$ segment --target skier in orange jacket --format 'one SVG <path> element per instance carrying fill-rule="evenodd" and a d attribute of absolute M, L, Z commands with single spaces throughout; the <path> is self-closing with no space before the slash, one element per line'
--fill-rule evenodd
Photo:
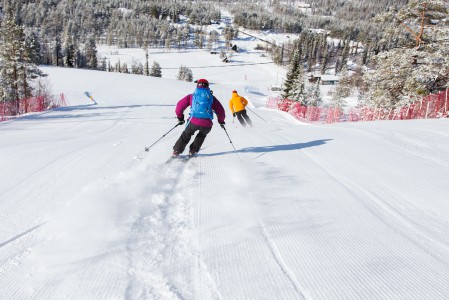
<path fill-rule="evenodd" d="M 245 107 L 247 106 L 248 102 L 245 98 L 238 95 L 237 91 L 235 89 L 232 93 L 232 97 L 229 102 L 229 106 L 231 111 L 232 111 L 234 117 L 238 117 L 237 118 L 242 126 L 245 127 L 248 125 L 251 126 L 253 125 L 251 120 L 247 114 Z"/>

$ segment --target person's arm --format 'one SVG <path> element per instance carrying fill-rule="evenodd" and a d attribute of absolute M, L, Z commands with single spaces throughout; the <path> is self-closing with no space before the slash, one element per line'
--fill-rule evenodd
<path fill-rule="evenodd" d="M 214 100 L 212 104 L 212 108 L 216 115 L 217 115 L 217 119 L 220 124 L 225 122 L 225 111 L 223 107 L 219 101 L 214 97 Z"/>
<path fill-rule="evenodd" d="M 185 96 L 185 97 L 178 101 L 175 111 L 176 115 L 178 118 L 182 118 L 183 117 L 183 113 L 186 108 L 190 105 L 191 95 L 190 93 L 189 95 Z"/>
<path fill-rule="evenodd" d="M 241 97 L 241 101 L 244 107 L 246 107 L 248 103 L 248 101 L 243 97 Z"/>

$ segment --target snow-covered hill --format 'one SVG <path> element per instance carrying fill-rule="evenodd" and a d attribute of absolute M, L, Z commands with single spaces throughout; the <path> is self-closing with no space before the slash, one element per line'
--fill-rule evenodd
<path fill-rule="evenodd" d="M 71 69 L 44 68 L 56 93 L 64 92 L 71 106 L 0 123 L 0 299 L 449 299 L 449 205 L 448 201 L 449 147 L 448 119 L 316 125 L 300 124 L 284 113 L 263 108 L 265 94 L 245 92 L 242 84 L 239 91 L 252 102 L 250 114 L 255 128 L 242 128 L 232 118 L 227 107 L 233 86 L 229 78 L 222 83 L 219 76 L 208 76 L 207 69 L 199 77 L 211 78 L 213 92 L 227 110 L 226 128 L 233 143 L 217 124 L 208 136 L 198 157 L 187 162 L 165 163 L 182 128 L 175 128 L 146 153 L 143 149 L 159 139 L 176 124 L 174 110 L 177 100 L 194 90 L 194 84 L 170 79 Z M 265 79 L 259 66 L 254 68 L 255 83 Z M 233 69 L 235 78 L 243 76 L 237 67 Z M 98 104 L 94 105 L 86 95 L 87 91 Z"/>

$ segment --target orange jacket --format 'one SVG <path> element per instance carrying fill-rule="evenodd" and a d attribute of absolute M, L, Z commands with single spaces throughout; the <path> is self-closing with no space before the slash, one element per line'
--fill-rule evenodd
<path fill-rule="evenodd" d="M 237 92 L 233 90 L 232 97 L 229 102 L 229 106 L 232 113 L 237 112 L 244 110 L 248 102 L 244 97 L 239 96 Z"/>

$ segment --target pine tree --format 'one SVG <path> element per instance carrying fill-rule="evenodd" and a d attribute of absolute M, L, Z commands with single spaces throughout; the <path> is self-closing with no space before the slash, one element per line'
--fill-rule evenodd
<path fill-rule="evenodd" d="M 217 31 L 213 30 L 209 33 L 207 41 L 207 48 L 208 50 L 212 50 L 213 46 L 217 43 L 219 39 L 219 35 Z"/>
<path fill-rule="evenodd" d="M 432 28 L 432 32 L 436 31 L 433 23 L 438 22 L 436 27 L 444 26 L 443 21 L 447 21 L 449 10 L 447 1 L 437 0 L 428 0 L 424 1 L 416 0 L 412 0 L 398 10 L 393 9 L 385 13 L 377 15 L 374 21 L 391 24 L 387 29 L 386 32 L 392 32 L 396 33 L 398 27 L 402 28 L 407 34 L 404 38 L 408 38 L 412 37 L 415 41 L 415 48 L 419 48 L 430 40 L 427 34 L 429 33 L 428 28 Z"/>
<path fill-rule="evenodd" d="M 320 89 L 320 84 L 318 80 L 317 82 L 312 85 L 309 85 L 306 89 L 306 93 L 307 105 L 314 106 L 318 106 L 321 102 L 322 101 Z"/>
<path fill-rule="evenodd" d="M 341 62 L 339 58 L 338 58 L 335 63 L 334 71 L 336 75 L 337 73 L 338 75 L 339 69 L 340 71 Z"/>
<path fill-rule="evenodd" d="M 339 98 L 345 98 L 350 96 L 352 91 L 352 87 L 351 78 L 348 69 L 345 65 L 342 69 L 338 84 L 335 90 L 334 97 Z"/>
<path fill-rule="evenodd" d="M 329 48 L 327 44 L 326 44 L 321 62 L 321 74 L 325 74 L 329 61 Z"/>
<path fill-rule="evenodd" d="M 234 28 L 230 26 L 228 26 L 223 30 L 223 34 L 225 39 L 226 48 L 229 49 L 230 42 L 231 42 L 234 36 Z"/>
<path fill-rule="evenodd" d="M 17 26 L 12 18 L 3 19 L 0 35 L 1 42 L 0 45 L 0 78 L 2 78 L 3 101 L 12 101 L 20 99 L 19 84 L 19 70 L 20 59 L 19 54 L 23 40 L 22 36 L 23 32 L 18 25 Z M 17 113 L 19 112 L 19 108 L 17 105 Z"/>
<path fill-rule="evenodd" d="M 362 58 L 362 63 L 363 65 L 367 65 L 369 61 L 369 53 L 371 49 L 370 50 L 370 46 L 371 46 L 369 42 L 368 42 L 365 47 L 364 50 Z"/>
<path fill-rule="evenodd" d="M 339 66 L 338 64 L 338 69 L 336 66 L 336 74 L 340 73 L 347 65 L 350 50 L 351 46 L 350 48 L 351 41 L 348 39 L 346 40 L 345 40 L 343 49 L 341 55 L 341 60 Z"/>
<path fill-rule="evenodd" d="M 145 48 L 145 62 L 144 75 L 148 76 L 150 75 L 149 62 L 149 57 L 148 48 Z"/>
<path fill-rule="evenodd" d="M 290 96 L 289 98 L 297 102 L 299 102 L 303 105 L 306 105 L 307 100 L 306 99 L 306 94 L 304 78 L 304 69 L 300 66 L 296 77 L 293 81 L 292 87 L 290 92 Z"/>
<path fill-rule="evenodd" d="M 32 36 L 26 36 L 23 27 L 16 24 L 13 18 L 8 17 L 4 19 L 0 28 L 0 73 L 1 95 L 3 101 L 12 101 L 27 97 L 32 97 L 32 90 L 31 81 L 36 78 L 44 75 L 38 68 L 36 63 L 38 56 L 36 44 Z M 16 113 L 19 113 L 19 104 L 17 101 Z"/>
<path fill-rule="evenodd" d="M 30 33 L 26 33 L 26 38 L 25 36 L 27 47 L 28 51 L 29 49 L 30 57 L 31 61 L 36 65 L 38 65 L 42 63 L 42 50 L 41 43 L 40 43 L 38 35 L 34 32 L 28 32 Z"/>
<path fill-rule="evenodd" d="M 101 61 L 101 63 L 98 69 L 101 71 L 108 71 L 108 65 L 107 60 L 104 56 Z"/>
<path fill-rule="evenodd" d="M 182 81 L 192 82 L 193 78 L 193 75 L 192 70 L 185 66 L 181 66 L 179 69 L 177 77 L 178 80 L 184 80 Z"/>
<path fill-rule="evenodd" d="M 63 62 L 64 66 L 70 67 L 74 67 L 75 65 L 75 60 L 76 50 L 71 36 L 67 34 L 64 41 L 63 48 Z"/>
<path fill-rule="evenodd" d="M 402 49 L 398 48 L 379 53 L 372 58 L 376 67 L 375 71 L 365 74 L 365 80 L 369 87 L 366 99 L 367 103 L 374 106 L 389 108 L 405 105 L 413 101 L 415 97 L 437 92 L 447 88 L 449 80 L 449 47 L 444 41 L 449 35 L 448 17 L 449 13 L 449 4 L 438 0 L 431 0 L 423 2 L 413 0 L 398 11 L 393 10 L 379 17 L 378 20 L 385 22 L 387 18 L 392 18 L 398 22 L 405 35 L 397 37 L 408 41 L 408 48 Z M 432 30 L 425 29 L 432 23 Z M 410 38 L 414 38 L 414 43 L 410 43 Z"/>
<path fill-rule="evenodd" d="M 54 66 L 62 66 L 63 64 L 62 46 L 60 40 L 58 36 L 52 44 L 52 54 L 51 59 L 53 67 Z"/>
<path fill-rule="evenodd" d="M 143 73 L 143 65 L 140 63 L 133 63 L 131 67 L 131 73 L 133 74 L 137 74 L 142 75 Z"/>
<path fill-rule="evenodd" d="M 128 66 L 126 62 L 124 62 L 121 67 L 121 72 L 124 73 L 129 73 L 129 71 Z"/>
<path fill-rule="evenodd" d="M 300 51 L 299 47 L 295 47 L 294 54 L 289 65 L 289 69 L 286 75 L 286 78 L 284 82 L 284 86 L 282 98 L 287 98 L 291 95 L 291 91 L 293 87 L 293 83 L 296 77 L 297 77 L 297 73 L 300 65 Z"/>
<path fill-rule="evenodd" d="M 369 90 L 367 103 L 377 106 L 388 108 L 405 105 L 411 102 L 417 96 L 421 96 L 437 92 L 446 88 L 449 81 L 449 48 L 440 47 L 436 52 L 427 52 L 422 50 L 412 49 L 394 49 L 390 51 L 380 53 L 373 58 L 377 65 L 376 71 L 365 74 L 365 79 L 369 86 Z"/>
<path fill-rule="evenodd" d="M 90 69 L 97 69 L 98 66 L 97 53 L 95 38 L 93 35 L 90 35 L 86 43 L 85 48 L 86 67 Z"/>
<path fill-rule="evenodd" d="M 151 67 L 149 75 L 153 77 L 162 77 L 162 73 L 161 68 L 158 62 L 153 62 L 152 67 Z"/>

